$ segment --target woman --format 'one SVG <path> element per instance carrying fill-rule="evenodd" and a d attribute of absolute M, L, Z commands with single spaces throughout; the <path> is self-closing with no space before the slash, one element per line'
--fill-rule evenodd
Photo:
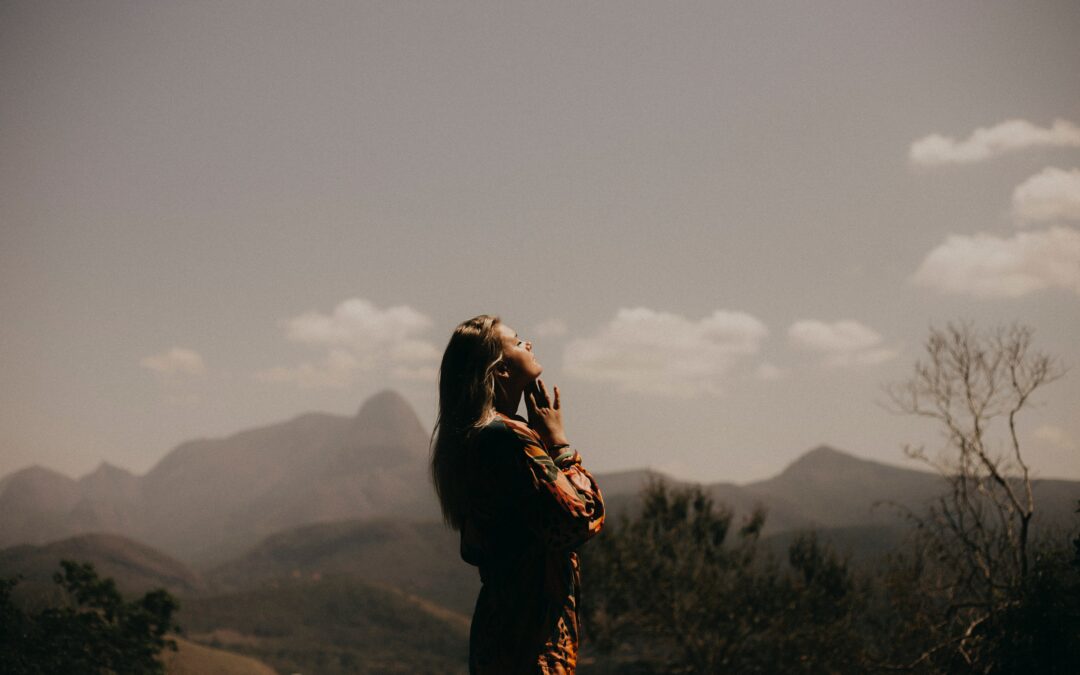
<path fill-rule="evenodd" d="M 474 613 L 470 637 L 470 672 L 477 675 L 570 674 L 575 670 L 578 642 L 578 591 L 580 578 L 576 548 L 600 530 L 604 515 L 603 499 L 594 480 L 581 466 L 580 456 L 570 445 L 563 429 L 559 390 L 555 386 L 552 400 L 539 377 L 543 369 L 532 354 L 532 346 L 494 316 L 481 315 L 458 325 L 448 344 L 440 366 L 438 418 L 433 436 L 432 475 L 446 523 L 461 533 L 461 558 L 479 568 L 482 585 Z M 524 395 L 529 420 L 525 421 L 516 412 Z"/>

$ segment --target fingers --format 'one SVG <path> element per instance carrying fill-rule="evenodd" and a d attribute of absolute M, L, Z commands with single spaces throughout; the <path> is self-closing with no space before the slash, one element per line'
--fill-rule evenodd
<path fill-rule="evenodd" d="M 558 386 L 553 386 L 553 398 L 549 394 L 545 384 L 539 378 L 529 386 L 525 392 L 526 404 L 533 410 L 544 408 L 559 410 L 561 407 L 561 398 Z"/>
<path fill-rule="evenodd" d="M 537 390 L 539 394 L 538 399 L 544 407 L 550 407 L 550 399 L 545 385 L 542 380 L 538 379 L 537 378 L 536 383 Z"/>

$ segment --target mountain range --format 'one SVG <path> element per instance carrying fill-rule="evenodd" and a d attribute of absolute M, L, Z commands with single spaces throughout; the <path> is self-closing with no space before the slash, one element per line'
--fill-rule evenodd
<path fill-rule="evenodd" d="M 279 424 L 242 431 L 225 438 L 183 442 L 142 477 L 105 463 L 78 481 L 43 467 L 31 467 L 0 478 L 0 577 L 23 576 L 19 595 L 39 601 L 58 591 L 50 580 L 60 558 L 87 560 L 128 594 L 163 587 L 181 598 L 180 620 L 190 638 L 169 672 L 204 672 L 210 663 L 233 663 L 220 672 L 262 672 L 260 663 L 208 648 L 217 647 L 249 656 L 284 672 L 452 672 L 463 660 L 469 615 L 480 583 L 475 569 L 459 560 L 457 536 L 442 524 L 427 474 L 428 436 L 410 406 L 395 392 L 382 392 L 364 403 L 354 417 L 310 413 Z M 920 509 L 946 487 L 939 475 L 865 460 L 825 445 L 808 451 L 774 477 L 746 484 L 720 483 L 701 485 L 717 505 L 741 520 L 759 506 L 767 511 L 764 542 L 780 553 L 799 530 L 815 529 L 840 549 L 867 558 L 891 550 L 907 528 L 901 509 Z M 637 508 L 641 488 L 658 479 L 677 487 L 689 485 L 648 469 L 596 475 L 613 521 Z M 1074 527 L 1080 481 L 1040 480 L 1034 485 L 1039 527 Z"/>
<path fill-rule="evenodd" d="M 180 444 L 142 477 L 107 464 L 76 480 L 37 465 L 0 478 L 0 547 L 23 543 L 42 543 L 86 532 L 111 532 L 138 539 L 183 560 L 199 564 L 224 561 L 270 534 L 297 525 L 346 519 L 389 516 L 436 520 L 438 511 L 427 478 L 428 436 L 410 406 L 397 393 L 385 391 L 367 400 L 354 417 L 312 413 L 278 424 L 243 431 L 225 438 L 196 440 Z"/>
<path fill-rule="evenodd" d="M 146 474 L 139 477 L 107 463 L 77 480 L 36 465 L 0 478 L 0 548 L 21 544 L 40 544 L 90 532 L 114 533 L 138 540 L 192 565 L 205 569 L 237 557 L 270 535 L 303 525 L 362 519 L 387 519 L 415 523 L 440 519 L 427 471 L 428 435 L 410 406 L 397 392 L 382 391 L 365 402 L 354 417 L 309 413 L 278 424 L 241 431 L 226 438 L 193 440 L 177 446 Z M 731 509 L 738 519 L 760 505 L 768 511 L 764 535 L 814 528 L 848 528 L 899 524 L 899 508 L 920 508 L 944 490 L 943 480 L 935 474 L 868 461 L 823 445 L 810 450 L 773 478 L 746 484 L 714 483 L 703 486 L 717 503 Z M 1040 522 L 1046 526 L 1069 526 L 1080 488 L 1077 481 L 1041 480 L 1034 484 Z M 642 470 L 598 475 L 611 512 L 632 507 L 640 488 L 652 480 L 677 481 L 654 471 Z"/>

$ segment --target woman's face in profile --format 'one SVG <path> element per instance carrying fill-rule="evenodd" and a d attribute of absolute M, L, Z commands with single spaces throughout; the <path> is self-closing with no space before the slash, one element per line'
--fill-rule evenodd
<path fill-rule="evenodd" d="M 533 381 L 542 374 L 543 368 L 533 355 L 531 342 L 525 341 L 509 326 L 500 323 L 497 327 L 501 337 L 503 348 L 503 358 L 509 373 L 515 380 L 522 384 L 526 384 Z"/>

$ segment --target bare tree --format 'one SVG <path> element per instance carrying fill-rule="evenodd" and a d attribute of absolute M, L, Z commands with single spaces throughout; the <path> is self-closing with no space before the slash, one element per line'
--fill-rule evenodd
<path fill-rule="evenodd" d="M 944 478 L 949 489 L 923 514 L 914 514 L 933 567 L 934 591 L 946 600 L 938 627 L 946 638 L 918 660 L 928 661 L 934 652 L 950 647 L 970 666 L 978 660 L 981 626 L 1010 605 L 1029 570 L 1033 520 L 1036 510 L 1030 466 L 1024 456 L 1018 430 L 1018 415 L 1031 406 L 1034 391 L 1064 375 L 1057 360 L 1032 347 L 1032 329 L 1018 324 L 980 333 L 969 323 L 949 324 L 944 329 L 932 328 L 925 344 L 926 358 L 916 363 L 912 378 L 886 388 L 895 408 L 902 413 L 928 418 L 938 423 L 945 442 L 941 452 L 931 456 L 924 447 L 905 446 L 905 453 L 934 467 Z"/>

